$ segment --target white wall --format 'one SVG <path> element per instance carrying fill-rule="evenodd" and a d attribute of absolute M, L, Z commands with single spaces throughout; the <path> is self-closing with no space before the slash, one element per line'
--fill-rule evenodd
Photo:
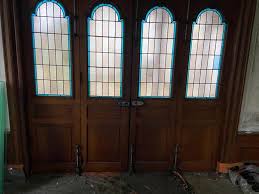
<path fill-rule="evenodd" d="M 245 87 L 242 105 L 242 108 L 240 120 L 239 131 L 254 132 L 259 132 L 259 1 L 257 1 L 257 5 L 255 18 L 252 37 L 251 42 L 250 52 L 248 66 L 247 70 Z"/>
<path fill-rule="evenodd" d="M 5 75 L 4 62 L 3 47 L 2 34 L 1 23 L 1 19 L 0 21 L 0 81 L 5 81 L 6 79 Z"/>
<path fill-rule="evenodd" d="M 1 17 L 0 19 L 0 81 L 4 81 L 4 82 L 6 81 L 5 70 L 5 64 L 4 60 L 3 45 L 2 35 L 1 22 Z M 6 122 L 7 124 L 6 129 L 9 130 L 10 130 L 9 116 L 8 105 L 7 106 L 7 111 L 6 116 L 7 122 Z M 7 97 L 6 98 L 7 100 Z"/>

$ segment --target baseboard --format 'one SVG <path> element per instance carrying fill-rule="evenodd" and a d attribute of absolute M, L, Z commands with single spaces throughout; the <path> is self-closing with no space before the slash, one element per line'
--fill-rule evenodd
<path fill-rule="evenodd" d="M 227 163 L 217 162 L 217 172 L 226 174 L 230 168 L 236 166 L 240 166 L 244 164 L 241 162 L 231 163 Z"/>

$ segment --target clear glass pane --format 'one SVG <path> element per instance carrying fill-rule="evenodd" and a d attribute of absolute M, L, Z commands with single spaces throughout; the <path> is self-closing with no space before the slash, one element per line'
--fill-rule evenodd
<path fill-rule="evenodd" d="M 110 4 L 109 6 L 104 4 L 95 10 L 94 17 L 88 19 L 89 25 L 88 23 L 89 29 L 88 28 L 89 54 L 88 52 L 89 62 L 88 67 L 89 73 L 88 82 L 90 82 L 89 95 L 93 97 L 97 96 L 102 97 L 121 97 L 121 86 L 122 82 L 121 78 L 122 72 L 122 65 L 121 63 L 123 51 L 122 50 L 122 21 L 118 21 L 119 15 L 118 17 L 117 12 Z"/>
<path fill-rule="evenodd" d="M 56 49 L 61 50 L 62 50 L 62 41 L 61 37 L 63 37 L 59 34 L 55 34 L 55 43 Z"/>
<path fill-rule="evenodd" d="M 103 35 L 104 37 L 109 36 L 109 22 L 107 21 L 103 21 Z"/>
<path fill-rule="evenodd" d="M 37 65 L 38 64 L 42 64 L 42 50 L 40 49 L 34 49 L 35 53 L 34 51 L 35 59 L 35 64 Z"/>
<path fill-rule="evenodd" d="M 43 60 L 43 64 L 49 64 L 49 55 L 48 50 L 42 50 Z"/>
<path fill-rule="evenodd" d="M 62 65 L 62 59 L 63 55 L 62 57 L 62 51 L 58 50 L 56 50 L 56 65 Z"/>
<path fill-rule="evenodd" d="M 37 79 L 43 79 L 43 69 L 42 65 L 36 65 L 37 73 Z"/>
<path fill-rule="evenodd" d="M 50 79 L 53 80 L 57 80 L 57 67 L 53 65 L 51 65 L 50 68 Z"/>
<path fill-rule="evenodd" d="M 61 19 L 59 18 L 54 18 L 54 25 L 55 33 L 59 34 L 63 33 L 61 31 Z"/>
<path fill-rule="evenodd" d="M 38 33 L 33 33 L 33 47 L 38 49 L 34 50 L 36 81 L 36 89 L 37 95 L 52 95 L 71 96 L 71 72 L 70 63 L 69 30 L 69 18 L 65 16 L 60 5 L 57 2 L 48 1 L 41 4 L 36 11 L 36 15 L 32 17 L 33 27 L 33 31 Z"/>
<path fill-rule="evenodd" d="M 51 65 L 55 65 L 56 63 L 56 51 L 54 50 L 50 50 L 49 53 L 49 64 Z"/>
<path fill-rule="evenodd" d="M 142 21 L 142 45 L 140 53 L 141 57 L 140 58 L 139 82 L 139 97 L 170 97 L 171 95 L 170 91 L 171 87 L 172 75 L 173 67 L 172 62 L 172 58 L 174 47 L 174 41 L 175 37 L 174 33 L 175 23 L 169 23 L 170 14 L 167 9 L 161 8 L 157 8 L 152 10 L 148 16 L 146 21 Z"/>
<path fill-rule="evenodd" d="M 61 17 L 62 14 L 60 13 L 62 12 L 61 9 L 61 5 L 57 5 L 56 3 L 53 4 L 54 10 L 54 17 Z"/>
<path fill-rule="evenodd" d="M 52 81 L 50 82 L 51 86 L 50 84 L 51 88 L 49 89 L 51 90 L 51 94 L 56 94 L 57 92 L 57 82 L 56 81 Z"/>
<path fill-rule="evenodd" d="M 62 50 L 68 50 L 69 48 L 69 36 L 67 35 L 62 35 Z"/>
<path fill-rule="evenodd" d="M 48 38 L 47 34 L 41 34 L 41 38 L 42 42 L 41 47 L 43 49 L 48 49 L 49 48 L 48 45 Z"/>
<path fill-rule="evenodd" d="M 45 80 L 49 80 L 50 78 L 50 66 L 48 65 L 43 65 L 43 79 Z"/>
<path fill-rule="evenodd" d="M 48 34 L 49 48 L 50 49 L 55 49 L 55 39 L 54 34 Z"/>
<path fill-rule="evenodd" d="M 70 64 L 69 51 L 63 51 L 62 54 L 63 58 L 62 65 L 67 66 Z"/>
<path fill-rule="evenodd" d="M 89 34 L 90 36 L 94 36 L 96 33 L 96 22 L 92 20 L 88 20 L 89 26 Z"/>
<path fill-rule="evenodd" d="M 224 40 L 223 39 L 224 28 L 225 24 L 220 24 L 221 20 L 219 13 L 217 11 L 210 9 L 202 12 L 197 19 L 193 24 L 190 56 L 189 61 L 188 78 L 187 82 L 186 97 L 205 98 L 215 98 L 218 85 L 217 83 L 219 79 L 219 74 L 221 66 L 221 62 L 223 45 Z"/>
<path fill-rule="evenodd" d="M 40 32 L 40 17 L 34 16 L 33 26 L 34 28 L 33 27 L 33 32 Z"/>

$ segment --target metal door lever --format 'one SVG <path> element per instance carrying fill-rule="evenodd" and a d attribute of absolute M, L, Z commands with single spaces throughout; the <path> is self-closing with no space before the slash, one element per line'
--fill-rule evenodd
<path fill-rule="evenodd" d="M 118 105 L 121 107 L 129 107 L 130 106 L 130 102 L 125 101 L 122 101 L 118 102 Z"/>
<path fill-rule="evenodd" d="M 144 104 L 144 102 L 143 101 L 135 100 L 131 102 L 131 105 L 134 106 L 143 106 Z"/>

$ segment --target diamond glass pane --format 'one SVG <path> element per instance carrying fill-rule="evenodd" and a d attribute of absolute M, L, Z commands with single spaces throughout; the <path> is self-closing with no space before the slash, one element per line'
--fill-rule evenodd
<path fill-rule="evenodd" d="M 175 35 L 176 26 L 171 13 L 167 8 L 163 7 L 153 7 L 148 13 L 146 19 L 142 21 L 142 27 L 140 55 L 139 78 L 139 91 L 138 96 L 140 97 L 167 98 L 171 96 L 173 66 Z"/>
<path fill-rule="evenodd" d="M 120 18 L 118 11 L 114 7 L 109 4 L 101 4 L 95 8 L 90 18 L 88 18 L 88 86 L 89 90 L 88 92 L 89 96 L 94 97 L 122 97 L 122 82 L 123 60 L 123 22 Z"/>
<path fill-rule="evenodd" d="M 219 82 L 219 78 L 221 73 L 222 53 L 224 44 L 224 37 L 225 29 L 226 25 L 222 22 L 222 18 L 219 12 L 215 10 L 211 9 L 206 9 L 200 13 L 197 19 L 193 24 L 191 45 L 190 50 L 189 62 L 187 82 L 186 98 L 216 98 L 218 93 Z"/>
<path fill-rule="evenodd" d="M 53 0 L 45 1 L 38 4 L 35 14 L 32 14 L 32 29 L 33 41 L 34 59 L 35 77 L 36 91 L 36 95 L 41 96 L 71 96 L 72 94 L 70 52 L 71 54 L 70 44 L 69 17 L 66 17 L 62 6 Z"/>

